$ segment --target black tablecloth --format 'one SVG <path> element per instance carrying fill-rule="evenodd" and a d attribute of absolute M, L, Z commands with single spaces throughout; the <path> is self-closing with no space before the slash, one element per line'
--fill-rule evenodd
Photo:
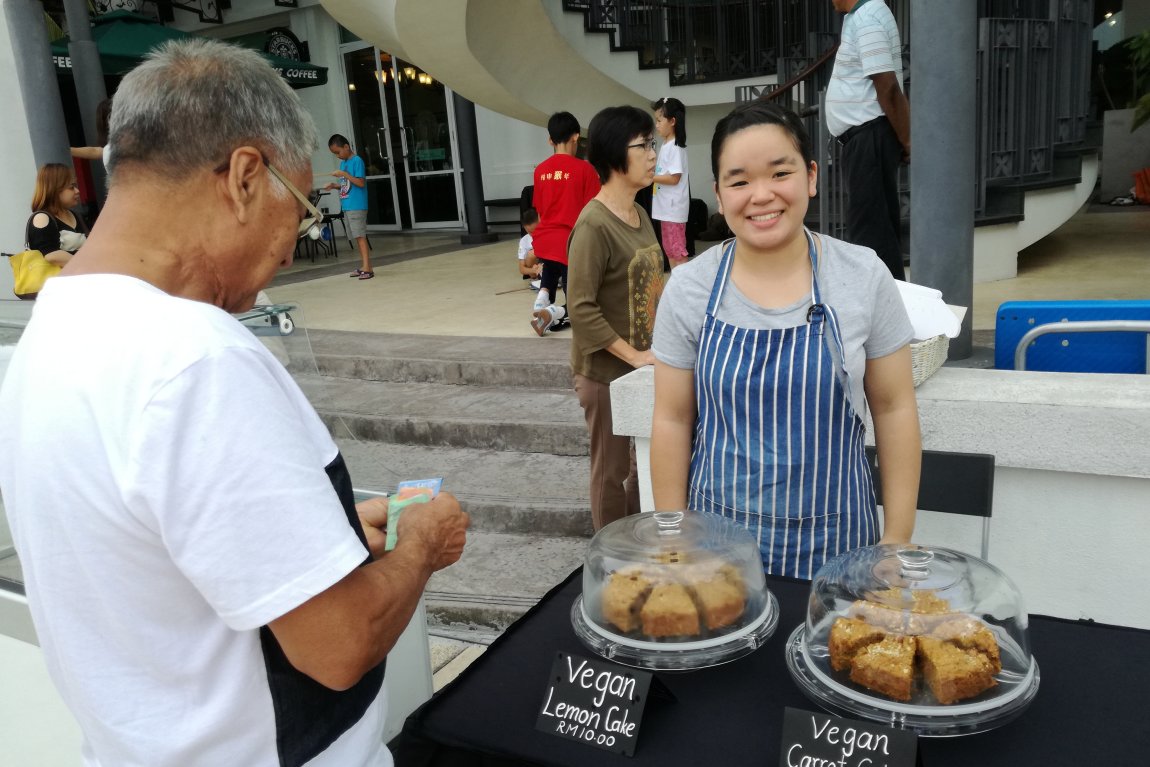
<path fill-rule="evenodd" d="M 738 661 L 694 672 L 655 674 L 675 697 L 675 701 L 650 697 L 642 720 L 637 748 L 632 759 L 534 730 L 551 666 L 557 650 L 596 658 L 575 636 L 569 619 L 570 606 L 581 590 L 581 570 L 577 570 L 504 634 L 452 684 L 409 717 L 404 732 L 392 745 L 400 767 L 531 763 L 551 765 L 713 765 L 777 765 L 784 706 L 820 711 L 791 680 L 783 652 L 789 633 L 804 620 L 809 583 L 769 577 L 768 585 L 778 598 L 781 612 L 778 630 L 765 646 Z M 1150 631 L 1032 616 L 1029 639 L 1042 676 L 1036 699 L 1018 719 L 990 732 L 951 738 L 919 738 L 919 754 L 924 767 L 980 767 L 1032 765 L 1150 764 L 1147 692 L 1150 687 Z"/>

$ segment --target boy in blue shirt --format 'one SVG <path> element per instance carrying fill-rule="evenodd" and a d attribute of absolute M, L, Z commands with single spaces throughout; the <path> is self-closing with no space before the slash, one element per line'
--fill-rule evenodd
<path fill-rule="evenodd" d="M 340 161 L 340 169 L 330 174 L 339 179 L 339 183 L 328 183 L 325 188 L 330 189 L 338 187 L 342 210 L 349 237 L 356 240 L 361 258 L 361 268 L 355 270 L 350 276 L 362 280 L 372 279 L 374 275 L 370 260 L 366 226 L 367 210 L 366 171 L 363 159 L 354 153 L 347 138 L 340 134 L 333 134 L 328 143 L 329 149 Z"/>

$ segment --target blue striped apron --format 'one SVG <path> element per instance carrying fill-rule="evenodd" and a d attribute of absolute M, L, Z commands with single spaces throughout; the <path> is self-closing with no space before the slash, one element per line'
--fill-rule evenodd
<path fill-rule="evenodd" d="M 849 380 L 836 316 L 830 306 L 822 304 L 817 279 L 817 256 L 813 240 L 808 232 L 813 302 L 804 325 L 780 329 L 746 329 L 717 320 L 716 313 L 730 278 L 735 241 L 726 246 L 710 296 L 698 348 L 695 370 L 695 391 L 698 410 L 689 475 L 688 504 L 694 510 L 720 514 L 747 528 L 758 539 L 766 573 L 810 579 L 825 561 L 846 550 L 876 543 L 878 532 L 876 505 L 871 474 L 864 452 L 865 425 L 852 406 L 847 391 Z M 839 354 L 832 355 L 825 333 L 828 326 Z"/>

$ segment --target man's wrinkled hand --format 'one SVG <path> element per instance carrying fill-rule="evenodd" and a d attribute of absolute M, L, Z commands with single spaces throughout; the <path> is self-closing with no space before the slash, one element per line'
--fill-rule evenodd
<path fill-rule="evenodd" d="M 469 524 L 469 516 L 463 512 L 457 499 L 451 493 L 441 492 L 436 497 L 425 503 L 407 507 L 399 519 L 398 535 L 399 545 L 415 543 L 423 547 L 432 570 L 440 570 L 459 560 L 466 542 L 466 531 Z"/>

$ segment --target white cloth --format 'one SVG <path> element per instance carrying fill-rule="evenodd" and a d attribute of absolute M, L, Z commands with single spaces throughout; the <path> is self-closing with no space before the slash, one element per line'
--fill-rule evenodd
<path fill-rule="evenodd" d="M 652 199 L 652 220 L 683 223 L 688 220 L 690 200 L 688 170 L 688 158 L 686 148 L 677 146 L 672 140 L 663 144 L 658 153 L 655 176 L 681 174 L 678 184 L 670 185 L 656 183 Z"/>
<path fill-rule="evenodd" d="M 70 253 L 74 253 L 80 249 L 86 241 L 86 233 L 60 229 L 59 233 L 60 239 L 60 249 Z"/>
<path fill-rule="evenodd" d="M 339 581 L 367 557 L 324 468 L 339 454 L 327 430 L 287 372 L 247 329 L 217 307 L 171 296 L 135 278 L 103 274 L 56 278 L 44 286 L 0 392 L 0 485 L 24 572 L 31 611 L 51 677 L 85 733 L 85 765 L 171 767 L 278 764 L 275 718 L 258 629 Z M 382 692 L 364 715 L 309 765 L 384 765 L 392 763 L 381 741 L 386 702 Z"/>
<path fill-rule="evenodd" d="M 814 236 L 822 243 L 818 279 L 822 300 L 834 309 L 843 341 L 843 353 L 851 381 L 849 396 L 856 411 L 865 419 L 865 395 L 863 385 L 866 360 L 891 354 L 911 341 L 913 331 L 895 282 L 885 266 L 872 250 L 821 235 Z M 655 358 L 675 368 L 694 369 L 699 339 L 712 287 L 721 262 L 722 248 L 722 244 L 712 247 L 688 263 L 673 270 L 659 305 L 652 348 Z M 716 313 L 717 319 L 735 326 L 756 329 L 786 328 L 803 324 L 812 301 L 809 294 L 790 306 L 773 309 L 763 308 L 746 297 L 732 280 L 724 292 Z"/>
<path fill-rule="evenodd" d="M 529 252 L 533 249 L 532 236 L 531 234 L 526 234 L 520 238 L 518 245 L 518 260 L 522 261 L 525 260 Z"/>
<path fill-rule="evenodd" d="M 883 0 L 862 0 L 844 19 L 839 46 L 826 97 L 826 111 L 828 131 L 834 136 L 839 136 L 848 129 L 884 115 L 871 77 L 884 72 L 894 72 L 899 86 L 903 87 L 902 47 L 895 18 Z"/>

